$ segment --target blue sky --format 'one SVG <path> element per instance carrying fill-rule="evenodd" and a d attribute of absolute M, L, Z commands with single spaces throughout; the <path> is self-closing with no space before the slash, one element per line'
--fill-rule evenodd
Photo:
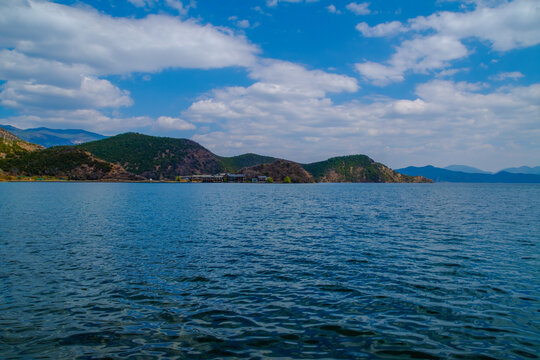
<path fill-rule="evenodd" d="M 466 164 L 493 171 L 513 165 L 540 165 L 540 3 L 536 0 L 465 0 L 401 1 L 261 0 L 241 1 L 117 0 L 73 1 L 3 0 L 0 5 L 0 123 L 21 127 L 81 128 L 109 135 L 130 131 L 193 139 L 221 156 L 253 152 L 305 162 L 322 160 L 331 156 L 363 153 L 394 168 L 410 165 L 433 165 Z"/>

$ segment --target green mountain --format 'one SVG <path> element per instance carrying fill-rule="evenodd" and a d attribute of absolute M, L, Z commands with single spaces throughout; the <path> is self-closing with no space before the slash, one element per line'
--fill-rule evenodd
<path fill-rule="evenodd" d="M 136 133 L 127 133 L 79 145 L 77 147 L 88 151 L 98 157 L 107 161 L 120 164 L 128 171 L 143 176 L 148 179 L 163 180 L 167 179 L 172 180 L 177 176 L 196 174 L 212 174 L 224 171 L 224 167 L 217 156 L 194 141 L 183 139 L 150 136 Z"/>
<path fill-rule="evenodd" d="M 240 169 L 257 165 L 262 164 L 268 164 L 272 163 L 278 159 L 273 157 L 265 156 L 260 155 L 251 153 L 240 155 L 232 157 L 218 157 L 218 158 L 224 169 L 225 169 L 229 172 L 238 172 Z"/>
<path fill-rule="evenodd" d="M 242 168 L 259 164 L 273 162 L 275 158 L 250 153 L 232 157 L 222 157 L 214 154 L 196 142 L 186 139 L 150 136 L 136 133 L 126 133 L 101 140 L 86 143 L 78 146 L 107 161 L 120 164 L 128 171 L 148 178 L 173 180 L 178 176 L 183 176 L 197 174 L 213 174 L 223 172 L 236 172 Z"/>
<path fill-rule="evenodd" d="M 21 129 L 8 125 L 0 125 L 3 128 L 7 130 L 21 139 L 28 142 L 41 145 L 47 147 L 66 145 L 75 145 L 105 138 L 105 136 L 79 129 L 52 129 L 43 127 L 26 129 Z"/>
<path fill-rule="evenodd" d="M 215 174 L 225 172 L 244 173 L 248 178 L 263 175 L 271 177 L 277 182 L 295 182 L 302 183 L 318 181 L 323 182 L 430 182 L 426 178 L 402 175 L 363 155 L 356 155 L 332 158 L 325 161 L 302 165 L 291 161 L 249 153 L 232 157 L 217 156 L 199 144 L 191 140 L 163 137 L 157 137 L 134 133 L 123 134 L 74 146 L 65 146 L 43 149 L 39 146 L 23 142 L 5 130 L 3 143 L 20 144 L 40 151 L 26 151 L 20 146 L 6 154 L 0 164 L 0 169 L 10 175 L 27 176 L 47 176 L 78 180 L 174 180 L 177 176 Z"/>
<path fill-rule="evenodd" d="M 124 181 L 135 180 L 146 180 L 143 178 L 126 172 L 121 166 L 107 162 L 97 158 L 85 150 L 72 147 L 53 147 L 51 148 L 29 152 L 17 157 L 11 157 L 0 160 L 0 169 L 8 174 L 18 176 L 36 176 L 51 177 L 72 180 L 120 180 Z"/>
<path fill-rule="evenodd" d="M 380 163 L 376 162 L 367 156 L 363 155 L 351 155 L 349 156 L 335 157 L 324 161 L 301 165 L 312 174 L 316 181 L 321 182 L 374 182 L 378 183 L 385 182 L 405 182 L 409 183 L 432 182 L 431 180 L 420 176 L 413 177 L 401 174 L 391 169 Z"/>

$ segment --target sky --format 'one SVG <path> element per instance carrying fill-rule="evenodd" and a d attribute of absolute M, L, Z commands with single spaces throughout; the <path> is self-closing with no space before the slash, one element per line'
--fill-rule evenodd
<path fill-rule="evenodd" d="M 227 156 L 251 152 L 303 162 L 319 161 L 334 156 L 363 153 L 391 167 L 462 164 L 493 171 L 512 166 L 540 165 L 540 0 L 385 0 L 359 1 L 311 0 L 70 0 L 52 1 L 30 0 L 1 0 L 0 5 L 0 123 L 22 128 L 39 127 L 83 129 L 109 135 L 132 131 L 153 135 L 193 139 L 217 154 Z"/>

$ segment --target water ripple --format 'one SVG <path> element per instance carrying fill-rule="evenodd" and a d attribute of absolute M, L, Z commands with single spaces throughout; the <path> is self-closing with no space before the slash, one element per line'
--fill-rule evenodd
<path fill-rule="evenodd" d="M 45 184 L 1 183 L 0 194 L 0 358 L 21 359 L 31 358 L 72 359 L 266 358 L 473 359 L 538 359 L 540 344 L 540 189 L 539 185 L 455 184 L 319 184 L 315 185 L 159 184 Z"/>

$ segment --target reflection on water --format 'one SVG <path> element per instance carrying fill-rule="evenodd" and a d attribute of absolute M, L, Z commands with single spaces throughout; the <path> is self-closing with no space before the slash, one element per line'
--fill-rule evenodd
<path fill-rule="evenodd" d="M 229 184 L 190 184 L 0 183 L 0 358 L 125 358 L 136 356 L 147 358 L 425 358 L 480 358 L 517 359 L 538 358 L 540 331 L 539 289 L 540 185 L 395 184 L 271 185 Z"/>

